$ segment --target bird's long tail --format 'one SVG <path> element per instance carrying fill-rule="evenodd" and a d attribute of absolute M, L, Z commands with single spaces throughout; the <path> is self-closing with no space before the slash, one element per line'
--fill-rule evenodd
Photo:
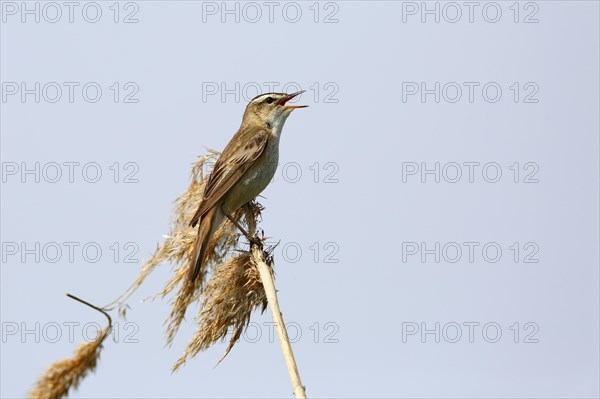
<path fill-rule="evenodd" d="M 190 281 L 195 281 L 198 277 L 208 257 L 207 249 L 211 239 L 219 226 L 223 216 L 219 206 L 215 206 L 201 217 L 198 229 L 198 233 L 195 244 L 194 251 L 191 258 L 193 263 L 189 270 L 189 275 Z"/>

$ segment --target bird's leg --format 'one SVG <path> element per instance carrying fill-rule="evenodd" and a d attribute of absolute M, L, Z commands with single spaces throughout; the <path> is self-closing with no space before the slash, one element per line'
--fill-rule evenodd
<path fill-rule="evenodd" d="M 233 218 L 229 213 L 223 212 L 228 219 L 237 227 L 248 240 L 252 245 L 262 246 L 262 242 L 256 235 L 252 236 L 238 223 L 238 221 Z"/>
<path fill-rule="evenodd" d="M 236 220 L 229 214 L 224 212 L 225 216 L 239 229 L 246 238 L 250 239 L 250 236 L 248 232 L 239 224 L 237 220 Z"/>

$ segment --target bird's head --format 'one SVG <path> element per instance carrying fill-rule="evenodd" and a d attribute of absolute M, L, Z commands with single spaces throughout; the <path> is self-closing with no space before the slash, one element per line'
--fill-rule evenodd
<path fill-rule="evenodd" d="M 272 126 L 276 126 L 284 123 L 287 118 L 294 109 L 308 107 L 305 105 L 287 105 L 287 102 L 303 93 L 305 91 L 300 91 L 292 94 L 280 93 L 268 93 L 262 94 L 252 99 L 247 106 L 243 118 L 245 123 L 250 123 L 255 122 Z"/>

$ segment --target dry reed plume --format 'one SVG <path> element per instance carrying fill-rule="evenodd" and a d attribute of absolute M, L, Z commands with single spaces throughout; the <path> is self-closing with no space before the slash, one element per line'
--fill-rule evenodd
<path fill-rule="evenodd" d="M 264 311 L 267 306 L 267 298 L 254 260 L 249 252 L 244 252 L 218 267 L 201 296 L 202 306 L 199 317 L 199 329 L 189 343 L 184 354 L 176 363 L 173 368 L 174 372 L 184 364 L 188 357 L 193 357 L 199 352 L 207 349 L 217 341 L 226 337 L 231 327 L 232 336 L 224 354 L 219 362 L 224 359 L 239 339 L 250 321 L 251 313 L 259 307 Z"/>
<path fill-rule="evenodd" d="M 76 389 L 79 384 L 85 377 L 89 373 L 95 370 L 100 354 L 103 342 L 111 330 L 112 326 L 112 321 L 109 315 L 104 311 L 74 296 L 67 294 L 68 296 L 93 308 L 103 313 L 108 318 L 108 326 L 103 330 L 98 332 L 97 338 L 92 341 L 83 343 L 78 346 L 73 357 L 58 361 L 49 366 L 44 374 L 37 382 L 29 394 L 30 399 L 57 399 L 66 396 L 71 388 Z"/>

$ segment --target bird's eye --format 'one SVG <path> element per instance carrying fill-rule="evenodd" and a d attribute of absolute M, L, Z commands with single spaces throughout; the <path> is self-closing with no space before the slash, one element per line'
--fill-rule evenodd
<path fill-rule="evenodd" d="M 274 101 L 275 100 L 271 97 L 268 97 L 266 100 L 266 101 L 268 104 L 272 104 Z"/>

